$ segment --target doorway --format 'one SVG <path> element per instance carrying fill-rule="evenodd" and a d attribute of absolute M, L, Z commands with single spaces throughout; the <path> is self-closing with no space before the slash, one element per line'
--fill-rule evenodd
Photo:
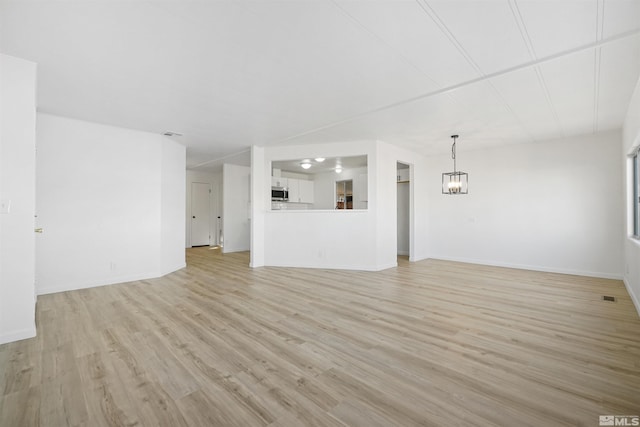
<path fill-rule="evenodd" d="M 211 185 L 208 183 L 192 182 L 191 187 L 191 247 L 202 246 L 209 246 L 211 239 L 210 231 L 211 217 L 210 209 L 211 205 L 210 201 L 211 197 Z"/>
<path fill-rule="evenodd" d="M 411 252 L 411 190 L 410 165 L 405 163 L 397 162 L 397 168 L 396 172 L 397 182 L 397 255 L 404 256 L 410 256 Z"/>
<path fill-rule="evenodd" d="M 336 181 L 336 205 L 335 209 L 353 209 L 353 182 L 350 178 L 349 180 Z"/>

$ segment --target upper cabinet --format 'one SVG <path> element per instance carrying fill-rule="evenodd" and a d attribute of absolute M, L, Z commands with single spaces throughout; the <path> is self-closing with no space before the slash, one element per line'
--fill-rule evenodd
<path fill-rule="evenodd" d="M 299 203 L 314 203 L 314 182 L 306 180 L 298 180 L 299 188 Z"/>
<path fill-rule="evenodd" d="M 288 178 L 272 176 L 271 178 L 272 182 L 271 185 L 274 187 L 288 187 L 289 185 L 288 180 L 289 182 Z"/>
<path fill-rule="evenodd" d="M 282 178 L 272 177 L 272 182 L 284 182 L 284 185 L 275 185 L 278 186 L 284 186 L 288 188 L 288 203 L 305 203 L 309 204 L 314 203 L 314 182 L 309 180 L 305 180 L 290 178 Z"/>
<path fill-rule="evenodd" d="M 297 179 L 291 179 L 291 177 L 288 181 L 289 199 L 287 200 L 291 203 L 297 203 L 300 201 L 299 192 L 299 180 Z"/>

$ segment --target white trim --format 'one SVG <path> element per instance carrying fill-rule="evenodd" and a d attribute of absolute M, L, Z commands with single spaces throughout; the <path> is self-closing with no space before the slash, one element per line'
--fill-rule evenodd
<path fill-rule="evenodd" d="M 235 253 L 240 252 L 250 252 L 250 247 L 236 247 L 238 248 L 231 247 L 228 245 L 224 245 L 226 246 L 221 246 L 221 249 L 220 249 L 223 254 Z"/>
<path fill-rule="evenodd" d="M 184 262 L 180 263 L 166 269 L 162 272 L 161 276 L 164 276 L 184 268 L 186 267 L 186 263 Z"/>
<path fill-rule="evenodd" d="M 397 261 L 391 263 L 376 265 L 376 266 L 340 265 L 330 264 L 332 265 L 299 265 L 275 264 L 268 264 L 262 265 L 267 267 L 290 268 L 315 269 L 338 270 L 370 271 L 380 271 L 391 268 L 397 267 Z"/>
<path fill-rule="evenodd" d="M 127 276 L 119 276 L 107 279 L 97 280 L 97 281 L 69 284 L 65 286 L 54 286 L 37 289 L 37 295 L 43 295 L 74 290 L 84 289 L 103 286 L 129 282 L 158 278 L 164 276 L 158 272 L 153 273 L 139 274 Z"/>
<path fill-rule="evenodd" d="M 623 282 L 630 297 L 635 307 L 638 314 L 639 316 L 640 314 L 640 299 L 634 294 L 633 289 L 629 283 L 626 278 L 623 278 Z"/>
<path fill-rule="evenodd" d="M 528 270 L 553 273 L 565 274 L 582 276 L 600 278 L 619 280 L 623 280 L 623 276 L 619 274 L 578 270 L 566 269 L 550 267 L 521 264 L 516 264 L 490 261 L 464 258 L 440 256 L 431 256 L 430 259 L 434 259 L 483 265 Z"/>
<path fill-rule="evenodd" d="M 432 258 L 432 257 L 426 255 L 422 255 L 420 256 L 410 257 L 409 260 L 411 262 L 417 262 L 425 260 Z"/>
<path fill-rule="evenodd" d="M 20 330 L 5 334 L 0 335 L 0 345 L 16 341 L 32 338 L 36 336 L 36 329 L 35 325 L 29 328 Z"/>
<path fill-rule="evenodd" d="M 380 271 L 385 270 L 390 268 L 394 268 L 398 266 L 397 261 L 396 259 L 396 261 L 385 264 L 381 264 L 377 266 L 376 267 L 376 268 L 372 270 L 367 270 L 370 271 Z"/>
<path fill-rule="evenodd" d="M 186 267 L 186 263 L 181 263 L 169 268 L 163 273 L 158 272 L 132 275 L 120 276 L 99 280 L 81 283 L 69 284 L 65 286 L 52 286 L 38 289 L 36 284 L 36 291 L 37 295 L 42 295 L 90 288 L 130 282 L 158 278 L 174 272 Z"/>

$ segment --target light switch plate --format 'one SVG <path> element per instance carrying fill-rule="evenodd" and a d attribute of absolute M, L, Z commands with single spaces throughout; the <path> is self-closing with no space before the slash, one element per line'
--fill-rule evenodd
<path fill-rule="evenodd" d="M 12 200 L 1 200 L 0 203 L 0 214 L 8 214 L 10 213 L 11 201 Z"/>

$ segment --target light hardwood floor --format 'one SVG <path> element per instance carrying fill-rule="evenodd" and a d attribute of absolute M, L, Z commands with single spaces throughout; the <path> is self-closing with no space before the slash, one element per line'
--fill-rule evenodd
<path fill-rule="evenodd" d="M 389 426 L 442 425 L 515 426 L 598 425 L 598 414 L 640 414 L 640 320 L 621 281 L 497 268 L 433 260 L 411 263 L 401 257 L 399 267 L 376 273 L 279 268 L 249 269 L 247 253 L 221 255 L 218 251 L 201 248 L 187 250 L 188 267 L 163 278 L 48 295 L 37 298 L 37 338 L 0 346 L 0 426 L 128 425 L 163 426 Z M 615 303 L 601 301 L 604 294 L 618 297 Z"/>

